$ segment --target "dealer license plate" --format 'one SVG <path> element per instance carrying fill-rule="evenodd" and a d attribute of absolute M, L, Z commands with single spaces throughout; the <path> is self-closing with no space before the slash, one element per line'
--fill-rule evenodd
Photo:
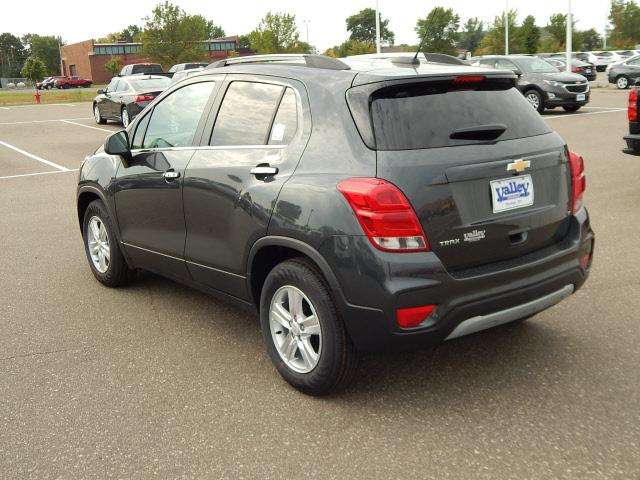
<path fill-rule="evenodd" d="M 534 201 L 534 188 L 532 179 L 530 175 L 514 176 L 507 179 L 491 181 L 490 184 L 492 195 L 493 214 L 533 205 Z"/>
<path fill-rule="evenodd" d="M 584 101 L 586 97 L 585 98 L 585 94 L 577 94 L 576 97 L 576 101 Z"/>

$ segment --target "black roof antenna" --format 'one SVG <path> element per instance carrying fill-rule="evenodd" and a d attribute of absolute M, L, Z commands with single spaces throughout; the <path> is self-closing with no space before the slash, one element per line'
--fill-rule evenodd
<path fill-rule="evenodd" d="M 421 40 L 415 55 L 412 62 L 413 64 L 420 63 L 418 59 L 418 56 L 422 48 L 430 29 L 431 25 L 440 12 L 440 10 L 436 10 L 433 14 L 430 19 L 429 19 L 425 28 L 425 32 Z"/>

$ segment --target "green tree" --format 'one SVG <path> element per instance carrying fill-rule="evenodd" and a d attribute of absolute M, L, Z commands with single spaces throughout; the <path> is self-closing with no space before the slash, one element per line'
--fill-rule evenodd
<path fill-rule="evenodd" d="M 122 67 L 122 62 L 120 58 L 118 57 L 112 56 L 110 60 L 106 62 L 105 67 L 104 67 L 106 71 L 112 74 L 112 76 L 117 76 L 120 71 Z"/>
<path fill-rule="evenodd" d="M 374 43 L 370 42 L 363 42 L 351 40 L 347 40 L 341 44 L 333 47 L 325 51 L 324 54 L 330 56 L 338 58 L 354 55 L 358 55 L 374 53 L 376 52 L 376 47 Z"/>
<path fill-rule="evenodd" d="M 312 47 L 308 44 L 299 40 L 299 33 L 296 24 L 294 15 L 268 12 L 256 29 L 249 34 L 249 39 L 251 47 L 256 53 L 261 54 L 296 53 L 310 53 Z"/>
<path fill-rule="evenodd" d="M 479 54 L 505 54 L 505 18 L 503 14 L 495 17 L 492 25 L 489 31 L 481 42 L 477 52 Z M 509 10 L 507 20 L 509 28 L 509 53 L 515 53 L 522 48 L 518 43 L 518 39 L 514 37 L 518 29 L 517 20 L 517 10 Z"/>
<path fill-rule="evenodd" d="M 548 49 L 551 47 L 556 47 L 560 50 L 566 48 L 566 38 L 567 18 L 566 14 L 557 13 L 551 15 L 549 22 L 545 29 L 551 38 L 548 38 L 544 40 L 541 46 L 545 46 L 544 51 L 552 52 L 556 50 Z M 582 48 L 583 33 L 576 28 L 577 21 L 574 17 L 572 24 L 572 50 L 581 50 Z"/>
<path fill-rule="evenodd" d="M 208 59 L 206 50 L 201 42 L 207 39 L 206 20 L 201 15 L 188 15 L 179 7 L 166 1 L 157 5 L 153 10 L 151 16 L 144 18 L 145 26 L 141 36 L 142 46 L 142 54 L 153 61 L 161 64 L 166 68 L 174 64 Z"/>
<path fill-rule="evenodd" d="M 60 37 L 48 36 L 42 36 L 35 34 L 28 34 L 23 37 L 23 42 L 29 46 L 29 56 L 34 56 L 39 58 L 45 65 L 47 75 L 57 75 L 60 71 L 60 46 L 64 43 Z"/>
<path fill-rule="evenodd" d="M 522 53 L 526 53 L 533 54 L 537 53 L 540 42 L 541 33 L 540 29 L 535 22 L 535 17 L 529 15 L 524 20 L 521 26 L 515 31 L 515 37 L 518 49 L 522 49 Z"/>
<path fill-rule="evenodd" d="M 351 16 L 346 19 L 346 26 L 347 30 L 350 34 L 349 40 L 357 42 L 367 43 L 371 43 L 375 44 L 376 40 L 376 25 L 375 10 L 371 8 L 366 8 Z M 395 38 L 394 33 L 388 28 L 389 20 L 383 19 L 381 14 L 379 14 L 380 24 L 380 35 L 381 41 L 389 45 L 393 45 Z"/>
<path fill-rule="evenodd" d="M 591 28 L 582 32 L 582 48 L 587 51 L 592 51 L 602 47 L 603 43 L 602 37 L 595 29 Z"/>
<path fill-rule="evenodd" d="M 139 42 L 141 38 L 142 30 L 139 26 L 135 25 L 130 25 L 123 30 L 120 35 L 122 40 L 129 42 Z"/>
<path fill-rule="evenodd" d="M 10 33 L 2 33 L 0 36 L 0 77 L 16 77 L 20 76 L 20 70 L 26 58 L 26 51 L 20 39 Z"/>
<path fill-rule="evenodd" d="M 220 26 L 215 24 L 212 20 L 208 20 L 200 15 L 196 15 L 193 17 L 198 17 L 205 24 L 206 36 L 207 39 L 215 39 L 225 37 L 225 31 Z"/>
<path fill-rule="evenodd" d="M 462 28 L 459 38 L 458 47 L 469 52 L 472 52 L 476 50 L 485 34 L 484 29 L 484 23 L 476 17 L 472 18 L 469 18 Z"/>
<path fill-rule="evenodd" d="M 617 48 L 633 48 L 635 44 L 640 43 L 640 8 L 634 0 L 612 0 L 609 18 L 613 28 L 612 29 L 610 39 L 611 45 Z"/>
<path fill-rule="evenodd" d="M 415 30 L 421 40 L 424 36 L 424 41 L 422 50 L 426 52 L 441 53 L 453 55 L 457 55 L 456 44 L 458 38 L 459 20 L 459 16 L 454 13 L 453 9 L 445 9 L 442 7 L 435 7 L 429 13 L 425 19 L 418 19 Z"/>
<path fill-rule="evenodd" d="M 249 35 L 240 35 L 239 38 L 239 47 L 241 48 L 245 48 L 250 49 L 251 47 L 251 43 Z"/>
<path fill-rule="evenodd" d="M 44 63 L 41 59 L 36 56 L 29 56 L 26 60 L 21 70 L 22 76 L 34 82 L 41 80 L 46 76 L 46 67 Z"/>

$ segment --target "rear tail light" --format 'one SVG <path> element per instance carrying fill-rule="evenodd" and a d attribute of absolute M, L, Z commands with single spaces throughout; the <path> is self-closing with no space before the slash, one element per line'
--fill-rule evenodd
<path fill-rule="evenodd" d="M 156 97 L 153 95 L 140 95 L 135 97 L 135 101 L 136 103 L 143 102 L 147 102 L 151 101 Z"/>
<path fill-rule="evenodd" d="M 637 111 L 638 89 L 635 87 L 631 89 L 628 98 L 628 121 L 637 121 Z"/>
<path fill-rule="evenodd" d="M 577 73 L 582 71 L 582 69 L 578 67 L 573 67 L 572 70 L 573 73 Z"/>
<path fill-rule="evenodd" d="M 397 309 L 396 316 L 397 324 L 402 328 L 413 328 L 419 326 L 433 311 L 436 307 L 436 305 L 427 305 L 425 306 Z"/>
<path fill-rule="evenodd" d="M 584 168 L 584 162 L 582 156 L 570 151 L 569 152 L 569 161 L 572 179 L 572 213 L 574 214 L 578 212 L 583 205 L 583 195 L 586 189 L 586 180 Z"/>
<path fill-rule="evenodd" d="M 338 189 L 344 196 L 353 210 L 366 235 L 375 247 L 384 251 L 406 252 L 417 251 L 429 251 L 429 246 L 427 240 L 413 209 L 403 193 L 394 185 L 384 180 L 375 178 L 351 178 L 338 183 Z"/>

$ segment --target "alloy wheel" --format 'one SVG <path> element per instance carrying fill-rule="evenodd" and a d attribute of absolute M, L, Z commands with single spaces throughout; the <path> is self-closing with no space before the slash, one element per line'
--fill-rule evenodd
<path fill-rule="evenodd" d="M 130 120 L 128 112 L 126 108 L 123 108 L 121 118 L 122 116 L 122 123 L 125 128 L 129 126 Z"/>
<path fill-rule="evenodd" d="M 101 119 L 101 117 L 98 105 L 96 105 L 98 104 L 94 105 L 94 118 L 96 122 L 96 123 L 100 123 Z"/>
<path fill-rule="evenodd" d="M 620 89 L 626 89 L 628 86 L 628 79 L 625 77 L 619 77 L 616 82 L 617 87 Z"/>
<path fill-rule="evenodd" d="M 110 245 L 109 238 L 106 227 L 102 221 L 98 216 L 93 216 L 89 221 L 87 229 L 87 244 L 92 262 L 97 271 L 103 274 L 108 270 L 110 259 Z"/>
<path fill-rule="evenodd" d="M 280 357 L 289 368 L 299 373 L 309 373 L 315 368 L 320 359 L 322 347 L 322 329 L 315 308 L 307 296 L 300 290 L 294 286 L 286 285 L 278 289 L 272 297 L 269 313 L 269 323 L 274 346 Z"/>
<path fill-rule="evenodd" d="M 538 96 L 534 93 L 529 93 L 525 98 L 527 99 L 532 106 L 536 109 L 538 109 L 540 105 L 540 101 Z"/>

